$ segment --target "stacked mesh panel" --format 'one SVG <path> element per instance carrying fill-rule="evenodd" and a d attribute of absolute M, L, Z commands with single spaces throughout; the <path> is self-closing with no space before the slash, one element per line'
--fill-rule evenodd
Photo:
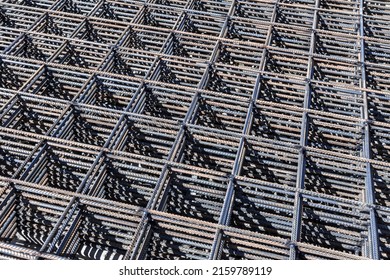
<path fill-rule="evenodd" d="M 390 259 L 390 27 L 390 2 L 383 0 L 210 0 L 151 0 L 147 1 L 113 0 L 24 0 L 5 0 L 0 5 L 0 259 L 374 259 Z"/>

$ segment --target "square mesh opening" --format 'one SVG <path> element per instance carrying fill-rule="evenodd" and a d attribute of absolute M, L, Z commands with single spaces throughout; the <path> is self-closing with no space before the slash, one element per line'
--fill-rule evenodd
<path fill-rule="evenodd" d="M 227 189 L 227 179 L 219 174 L 214 174 L 205 170 L 193 171 L 190 169 L 171 167 L 171 171 L 164 184 L 164 188 L 165 188 L 160 207 L 162 211 L 181 216 L 198 219 L 204 221 L 218 223 L 221 213 Z"/>
<path fill-rule="evenodd" d="M 146 207 L 152 195 L 162 170 L 162 165 L 151 160 L 144 160 L 143 158 L 128 154 L 119 154 L 121 155 L 108 154 L 104 160 L 104 162 L 99 169 L 99 173 L 95 175 L 89 188 L 88 194 L 94 196 L 100 197 L 109 200 L 133 205 L 141 207 Z"/>

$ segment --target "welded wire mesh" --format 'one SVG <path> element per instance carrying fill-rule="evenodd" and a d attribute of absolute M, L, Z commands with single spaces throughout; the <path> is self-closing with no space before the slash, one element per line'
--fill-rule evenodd
<path fill-rule="evenodd" d="M 390 128 L 389 83 L 390 71 L 390 2 L 383 0 L 120 0 L 66 0 L 24 1 L 0 0 L 0 259 L 375 259 L 390 259 Z"/>

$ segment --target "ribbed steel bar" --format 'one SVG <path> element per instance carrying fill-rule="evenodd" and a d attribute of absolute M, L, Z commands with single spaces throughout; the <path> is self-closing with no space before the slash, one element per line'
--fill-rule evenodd
<path fill-rule="evenodd" d="M 306 148 L 308 140 L 309 123 L 309 116 L 307 112 L 304 112 L 302 118 L 300 137 L 300 146 L 297 176 L 296 186 L 297 190 L 295 194 L 294 211 L 290 249 L 290 259 L 297 259 L 296 245 L 301 239 L 301 235 L 303 204 L 303 198 L 300 192 L 301 189 L 304 189 L 305 184 L 306 160 Z M 305 94 L 303 106 L 305 109 L 310 107 L 312 91 L 311 86 L 311 80 L 314 75 L 313 57 L 309 56 L 306 78 Z M 316 40 L 317 36 L 316 32 L 318 21 L 318 11 L 314 10 L 313 21 L 310 43 L 309 55 L 315 53 Z M 315 8 L 319 8 L 320 0 L 315 0 Z"/>
<path fill-rule="evenodd" d="M 369 241 L 370 257 L 374 259 L 379 259 L 379 249 L 378 228 L 376 219 L 376 211 L 373 205 L 375 202 L 375 190 L 373 186 L 373 180 L 372 178 L 373 174 L 372 167 L 369 162 L 366 166 L 366 178 L 365 182 L 366 188 L 366 194 L 365 198 L 366 202 L 370 208 L 369 210 L 370 216 L 369 237 Z M 364 157 L 371 158 L 371 140 L 369 119 L 367 91 L 363 91 L 363 111 L 362 116 L 366 121 L 364 125 L 364 134 L 363 153 Z M 361 38 L 360 43 L 360 50 L 361 74 L 361 87 L 365 90 L 367 85 L 366 81 L 365 56 L 366 55 L 365 48 L 365 42 L 363 38 Z M 360 0 L 359 11 L 359 16 L 360 20 L 359 25 L 359 35 L 362 36 L 364 35 L 364 16 L 363 12 L 364 6 L 364 0 Z"/>
<path fill-rule="evenodd" d="M 229 181 L 229 183 L 219 221 L 220 224 L 229 225 L 235 201 L 236 195 L 235 177 L 240 175 L 245 154 L 246 154 L 246 138 L 241 137 L 239 146 L 237 152 L 236 158 L 234 163 Z M 247 112 L 244 125 L 242 132 L 245 135 L 250 133 L 253 120 L 255 102 L 258 98 L 260 89 L 261 75 L 258 73 L 252 95 Z M 220 259 L 223 250 L 224 242 L 221 231 L 218 231 L 215 237 L 210 259 Z M 263 48 L 258 68 L 262 71 L 264 70 L 267 50 Z M 266 46 L 270 44 L 272 35 L 272 25 L 270 25 L 266 37 L 265 44 Z M 271 17 L 271 24 L 275 21 L 278 5 L 277 0 L 274 4 L 273 11 Z"/>

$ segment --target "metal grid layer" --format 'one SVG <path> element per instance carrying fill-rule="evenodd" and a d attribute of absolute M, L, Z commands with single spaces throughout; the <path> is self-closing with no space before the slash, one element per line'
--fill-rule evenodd
<path fill-rule="evenodd" d="M 6 1 L 0 1 L 0 259 L 390 259 L 390 94 L 390 32 L 390 3 L 384 0 L 211 0 L 87 0 Z"/>

